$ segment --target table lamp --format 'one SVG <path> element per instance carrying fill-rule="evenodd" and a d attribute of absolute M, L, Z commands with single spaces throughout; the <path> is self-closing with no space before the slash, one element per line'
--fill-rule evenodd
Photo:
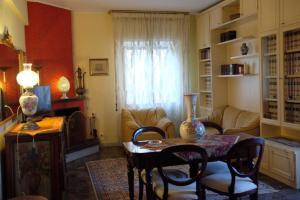
<path fill-rule="evenodd" d="M 38 102 L 38 98 L 32 91 L 34 85 L 36 85 L 39 81 L 39 77 L 37 73 L 31 70 L 32 63 L 24 63 L 23 66 L 24 66 L 24 70 L 18 73 L 17 76 L 17 80 L 18 84 L 22 86 L 25 91 L 21 96 L 20 95 L 19 101 L 23 114 L 27 116 L 27 121 L 22 128 L 22 130 L 35 130 L 39 128 L 37 124 L 33 122 L 31 116 L 32 116 L 36 113 L 37 109 Z"/>
<path fill-rule="evenodd" d="M 61 100 L 62 99 L 68 99 L 68 96 L 66 95 L 67 93 L 70 89 L 70 83 L 66 77 L 62 76 L 62 78 L 61 76 L 58 82 L 58 89 L 61 93 L 62 92 Z"/>

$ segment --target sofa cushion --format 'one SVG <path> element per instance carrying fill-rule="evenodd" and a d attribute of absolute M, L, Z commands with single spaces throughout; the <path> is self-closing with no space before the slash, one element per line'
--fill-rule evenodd
<path fill-rule="evenodd" d="M 259 114 L 257 113 L 245 111 L 242 111 L 238 116 L 236 121 L 235 128 L 248 127 L 252 127 L 254 128 L 259 126 Z"/>
<path fill-rule="evenodd" d="M 160 119 L 167 116 L 166 115 L 162 108 L 152 108 L 148 109 L 134 109 L 130 110 L 130 111 L 134 118 L 137 123 L 141 126 L 155 126 Z"/>
<path fill-rule="evenodd" d="M 226 108 L 225 108 L 222 120 L 222 127 L 223 129 L 227 129 L 235 127 L 236 123 L 236 121 L 239 115 L 242 111 L 236 108 L 229 106 Z"/>

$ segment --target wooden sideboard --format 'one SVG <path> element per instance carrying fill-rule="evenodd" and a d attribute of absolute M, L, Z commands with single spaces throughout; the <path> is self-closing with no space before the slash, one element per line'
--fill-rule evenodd
<path fill-rule="evenodd" d="M 64 186 L 64 135 L 63 131 L 64 119 L 63 117 L 48 117 L 37 123 L 41 127 L 37 130 L 31 131 L 21 131 L 22 124 L 18 124 L 5 135 L 5 163 L 6 197 L 10 198 L 23 195 L 40 195 L 52 199 L 58 200 L 62 199 Z"/>

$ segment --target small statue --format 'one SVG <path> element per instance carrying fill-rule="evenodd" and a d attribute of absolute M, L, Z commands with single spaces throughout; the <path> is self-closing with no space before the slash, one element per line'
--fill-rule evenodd
<path fill-rule="evenodd" d="M 241 51 L 242 56 L 243 55 L 247 55 L 247 54 L 249 50 L 249 49 L 246 43 L 243 43 L 240 49 Z"/>
<path fill-rule="evenodd" d="M 78 86 L 76 90 L 75 90 L 78 95 L 82 97 L 83 97 L 85 92 L 86 92 L 85 85 L 85 76 L 86 72 L 82 72 L 82 70 L 79 66 L 76 71 L 77 75 L 78 82 Z"/>

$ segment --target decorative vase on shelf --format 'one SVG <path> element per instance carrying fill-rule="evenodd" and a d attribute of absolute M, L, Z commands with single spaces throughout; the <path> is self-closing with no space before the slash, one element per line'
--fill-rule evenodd
<path fill-rule="evenodd" d="M 243 55 L 247 55 L 249 50 L 249 48 L 246 43 L 243 43 L 240 49 L 241 50 L 241 54 Z"/>
<path fill-rule="evenodd" d="M 184 95 L 184 97 L 187 113 L 187 118 L 180 126 L 180 134 L 181 138 L 188 139 L 197 138 L 203 136 L 205 133 L 205 128 L 201 121 L 196 118 L 196 110 L 197 94 L 193 93 L 194 94 L 188 94 Z"/>

